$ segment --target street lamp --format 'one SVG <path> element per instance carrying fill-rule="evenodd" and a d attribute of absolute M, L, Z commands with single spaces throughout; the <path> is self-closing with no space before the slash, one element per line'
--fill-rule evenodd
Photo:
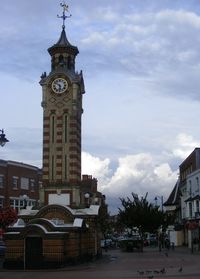
<path fill-rule="evenodd" d="M 22 196 L 24 202 L 24 206 L 23 209 L 26 209 L 27 207 L 27 202 L 29 197 L 25 194 Z"/>
<path fill-rule="evenodd" d="M 163 196 L 157 196 L 156 195 L 155 200 L 157 206 L 157 203 L 158 197 L 161 201 L 161 210 L 163 213 Z"/>
<path fill-rule="evenodd" d="M 1 132 L 0 137 L 0 144 L 2 147 L 8 142 L 10 141 L 5 137 L 4 130 L 2 129 L 0 129 L 0 134 Z"/>
<path fill-rule="evenodd" d="M 90 197 L 90 193 L 85 193 L 84 195 L 86 202 L 86 206 L 89 207 L 89 203 L 90 203 L 89 199 Z"/>

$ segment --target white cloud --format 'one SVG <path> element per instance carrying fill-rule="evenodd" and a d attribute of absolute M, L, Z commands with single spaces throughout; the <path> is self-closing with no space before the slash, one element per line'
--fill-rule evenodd
<path fill-rule="evenodd" d="M 100 158 L 92 156 L 92 155 L 86 152 L 82 152 L 82 174 L 88 174 L 98 179 L 98 183 L 101 189 L 102 185 L 107 184 L 109 179 L 110 174 L 109 163 L 110 165 L 110 160 L 107 158 L 103 160 L 100 159 Z"/>
<path fill-rule="evenodd" d="M 145 195 L 148 191 L 150 198 L 155 197 L 155 195 L 164 195 L 167 199 L 167 196 L 174 185 L 176 181 L 177 177 L 177 171 L 175 172 L 172 171 L 168 163 L 161 163 L 157 164 L 157 158 L 154 156 L 149 154 L 141 153 L 142 154 L 129 155 L 119 158 L 117 167 L 112 176 L 106 178 L 106 175 L 111 173 L 111 170 L 109 170 L 109 160 L 104 161 L 94 157 L 88 154 L 84 159 L 88 159 L 83 161 L 83 165 L 88 165 L 90 166 L 85 168 L 99 180 L 98 189 L 110 197 L 114 197 L 116 198 L 129 196 L 133 191 L 139 195 Z M 101 177 L 102 174 L 103 180 Z"/>
<path fill-rule="evenodd" d="M 199 147 L 200 147 L 200 140 L 195 140 L 193 137 L 193 136 L 182 133 L 177 136 L 175 144 L 176 144 L 176 146 L 173 151 L 173 155 L 182 159 L 184 159 L 192 152 L 194 148 Z"/>
<path fill-rule="evenodd" d="M 177 180 L 177 171 L 173 172 L 171 168 L 168 163 L 162 163 L 154 168 L 154 172 L 157 182 L 158 185 L 162 185 L 163 189 L 159 189 L 162 190 L 160 191 L 166 194 L 169 190 L 168 188 L 169 185 L 173 185 L 174 181 Z M 166 188 L 167 185 L 167 190 Z"/>
<path fill-rule="evenodd" d="M 137 154 L 135 155 L 130 155 L 123 158 L 119 159 L 119 165 L 115 173 L 108 184 L 105 190 L 112 195 L 116 196 L 116 194 L 121 196 L 128 195 L 132 192 L 134 192 L 140 195 L 144 195 L 147 191 L 151 196 L 153 195 L 161 193 L 166 196 L 169 192 L 169 187 L 175 183 L 176 177 L 170 167 L 167 163 L 158 163 L 156 156 L 148 154 Z"/>
<path fill-rule="evenodd" d="M 97 157 L 94 157 L 90 154 L 83 152 L 83 166 L 87 174 L 91 174 L 99 180 L 98 189 L 108 196 L 108 201 L 116 203 L 110 205 L 112 210 L 116 207 L 118 198 L 129 196 L 133 192 L 137 193 L 140 196 L 144 196 L 148 191 L 148 197 L 152 200 L 156 195 L 163 196 L 165 201 L 167 199 L 175 184 L 178 178 L 179 166 L 180 160 L 184 160 L 193 150 L 196 147 L 200 147 L 200 141 L 196 140 L 190 135 L 181 133 L 170 142 L 168 142 L 168 146 L 163 146 L 163 150 L 161 154 L 157 155 L 153 153 L 141 153 L 125 155 L 119 158 L 116 168 L 111 170 L 111 161 L 108 159 L 103 160 Z M 175 166 L 174 171 L 169 163 L 172 162 Z"/>
<path fill-rule="evenodd" d="M 200 19 L 198 15 L 197 15 L 193 12 L 186 11 L 184 10 L 180 10 L 176 11 L 168 9 L 168 10 L 161 11 L 159 12 L 155 15 L 156 19 L 160 22 L 163 22 L 164 24 L 168 24 L 170 20 L 171 24 L 170 26 L 169 26 L 171 30 L 176 30 L 172 28 L 173 24 L 172 26 L 173 22 L 176 26 L 176 24 L 180 24 L 180 26 L 183 26 L 183 24 L 187 24 L 193 26 L 191 27 L 200 28 Z"/>

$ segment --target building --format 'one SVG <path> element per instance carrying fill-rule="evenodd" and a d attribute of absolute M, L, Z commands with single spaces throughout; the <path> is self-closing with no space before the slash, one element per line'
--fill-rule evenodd
<path fill-rule="evenodd" d="M 200 199 L 200 148 L 195 148 L 191 154 L 180 164 L 179 169 L 179 178 L 175 186 L 168 199 L 164 205 L 168 213 L 175 214 L 176 216 L 176 224 L 175 228 L 179 233 L 183 237 L 179 237 L 179 244 L 187 244 L 191 249 L 193 244 L 194 240 L 199 242 L 199 236 L 200 238 L 199 229 L 199 225 L 200 215 L 199 211 Z"/>
<path fill-rule="evenodd" d="M 60 3 L 63 9 L 61 18 L 63 22 L 61 34 L 57 43 L 50 47 L 48 51 L 51 57 L 51 70 L 49 74 L 43 73 L 40 82 L 42 89 L 43 127 L 43 159 L 42 184 L 39 188 L 39 196 L 40 204 L 34 208 L 27 206 L 18 212 L 19 219 L 17 223 L 8 229 L 5 235 L 6 247 L 5 266 L 9 268 L 17 267 L 22 268 L 41 268 L 58 266 L 98 256 L 101 252 L 100 243 L 101 236 L 100 223 L 100 215 L 107 210 L 105 202 L 105 196 L 97 190 L 97 180 L 91 176 L 85 175 L 81 178 L 81 119 L 83 111 L 82 104 L 82 96 L 85 92 L 84 85 L 83 74 L 76 71 L 75 62 L 76 56 L 79 52 L 77 47 L 70 44 L 66 36 L 65 27 L 66 12 L 68 12 L 68 5 Z"/>
<path fill-rule="evenodd" d="M 10 161 L 0 160 L 0 207 L 10 206 L 18 211 L 23 208 L 24 208 L 25 204 L 29 206 L 35 206 L 39 201 L 39 189 L 42 185 L 42 174 L 41 170 L 37 167 L 30 165 L 18 162 Z"/>

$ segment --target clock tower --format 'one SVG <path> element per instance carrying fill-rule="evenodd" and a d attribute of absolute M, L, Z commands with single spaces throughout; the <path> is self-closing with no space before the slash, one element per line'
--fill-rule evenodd
<path fill-rule="evenodd" d="M 72 15 L 67 16 L 69 7 L 65 4 L 61 4 L 63 11 L 62 16 L 57 16 L 63 20 L 62 29 L 59 40 L 52 46 L 48 50 L 51 57 L 51 70 L 49 74 L 43 73 L 41 77 L 40 83 L 42 90 L 43 126 L 43 185 L 40 194 L 40 199 L 43 204 L 51 204 L 55 203 L 70 206 L 80 206 L 81 165 L 81 119 L 83 110 L 82 107 L 82 95 L 85 93 L 82 72 L 78 73 L 75 68 L 75 61 L 76 57 L 79 52 L 77 47 L 71 44 L 68 40 L 65 30 L 65 20 Z"/>

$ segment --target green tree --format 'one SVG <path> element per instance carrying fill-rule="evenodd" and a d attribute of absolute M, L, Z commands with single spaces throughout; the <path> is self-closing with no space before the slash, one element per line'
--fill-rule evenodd
<path fill-rule="evenodd" d="M 131 193 L 132 197 L 130 199 L 129 197 L 125 198 L 120 198 L 122 206 L 122 208 L 119 208 L 119 212 L 118 217 L 119 221 L 123 224 L 125 228 L 129 228 L 132 232 L 136 227 L 139 234 L 142 239 L 144 238 L 144 233 L 146 232 L 155 233 L 164 222 L 165 218 L 165 213 L 159 210 L 159 208 L 151 203 L 149 203 L 147 199 L 147 193 L 145 197 L 143 197 L 139 198 L 137 194 Z"/>
<path fill-rule="evenodd" d="M 110 216 L 107 210 L 107 205 L 102 205 L 99 210 L 98 224 L 99 224 L 101 230 L 102 236 L 103 234 L 104 239 L 106 239 L 108 234 L 110 234 L 112 230 L 110 222 Z"/>

